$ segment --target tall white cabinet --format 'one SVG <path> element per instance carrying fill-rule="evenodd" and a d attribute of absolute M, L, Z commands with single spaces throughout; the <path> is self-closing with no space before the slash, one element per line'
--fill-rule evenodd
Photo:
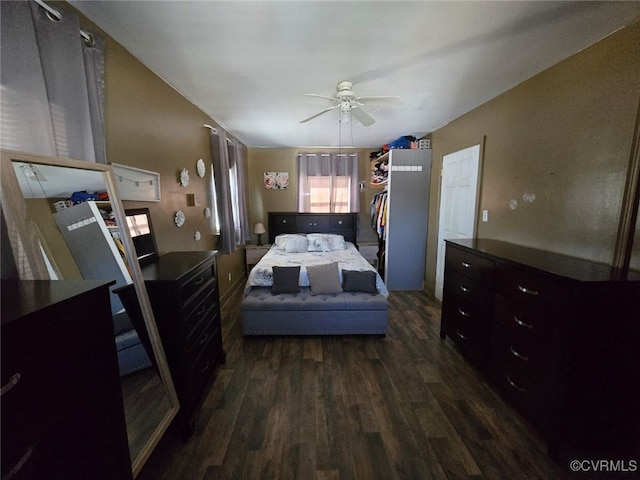
<path fill-rule="evenodd" d="M 112 293 L 115 289 L 132 283 L 132 278 L 113 237 L 119 237 L 119 227 L 107 227 L 96 202 L 88 201 L 55 213 L 54 218 L 84 279 L 113 279 L 116 283 L 110 287 L 112 312 L 114 314 L 122 310 L 123 306 L 117 294 Z"/>
<path fill-rule="evenodd" d="M 384 277 L 389 290 L 419 290 L 423 288 L 425 271 L 430 178 L 431 174 L 431 149 L 393 149 L 388 154 L 388 168 L 386 238 L 384 245 Z"/>

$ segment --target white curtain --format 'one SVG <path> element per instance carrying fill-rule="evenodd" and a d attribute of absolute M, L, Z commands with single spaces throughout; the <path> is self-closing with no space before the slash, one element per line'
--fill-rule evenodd
<path fill-rule="evenodd" d="M 2 1 L 0 5 L 1 25 L 0 105 L 2 129 L 0 137 L 0 144 L 3 148 L 45 155 L 60 156 L 106 164 L 104 141 L 104 71 L 103 40 L 91 32 L 89 45 L 81 35 L 78 17 L 68 12 L 59 11 L 60 18 L 56 19 L 43 8 L 34 2 Z"/>
<path fill-rule="evenodd" d="M 235 213 L 234 218 L 236 234 L 236 245 L 244 245 L 251 240 L 251 232 L 248 219 L 248 213 L 245 194 L 246 190 L 245 184 L 244 155 L 243 145 L 235 139 L 234 139 L 230 146 L 231 184 L 235 184 L 235 198 L 233 198 L 233 208 Z"/>
<path fill-rule="evenodd" d="M 327 213 L 341 213 L 344 206 L 348 212 L 359 212 L 358 167 L 358 154 L 324 153 L 299 153 L 298 158 L 298 212 L 312 212 L 312 191 L 319 188 L 324 191 L 327 200 L 323 209 Z M 319 184 L 318 180 L 322 180 Z"/>

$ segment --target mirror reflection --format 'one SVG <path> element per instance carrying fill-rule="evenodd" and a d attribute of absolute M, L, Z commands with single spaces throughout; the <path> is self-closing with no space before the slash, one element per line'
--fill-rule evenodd
<path fill-rule="evenodd" d="M 174 392 L 168 392 L 167 383 L 162 381 L 161 374 L 168 375 L 163 354 L 155 355 L 152 338 L 158 338 L 154 328 L 149 329 L 150 320 L 141 312 L 151 309 L 141 308 L 140 303 L 130 301 L 135 276 L 139 269 L 138 262 L 150 261 L 157 254 L 148 209 L 130 209 L 121 223 L 113 190 L 105 171 L 36 163 L 15 158 L 10 161 L 24 201 L 27 217 L 31 222 L 50 279 L 103 279 L 116 280 L 110 288 L 114 336 L 117 352 L 130 452 L 134 473 L 138 473 L 150 451 L 150 444 L 155 444 L 177 410 Z M 138 254 L 127 255 L 126 242 L 137 247 Z"/>

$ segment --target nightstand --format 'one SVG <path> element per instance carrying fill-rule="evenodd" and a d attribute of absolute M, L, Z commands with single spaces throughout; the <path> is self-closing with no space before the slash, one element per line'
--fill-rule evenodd
<path fill-rule="evenodd" d="M 246 245 L 245 249 L 247 275 L 251 270 L 258 262 L 267 252 L 271 246 L 271 244 L 260 245 L 262 246 L 252 245 Z"/>
<path fill-rule="evenodd" d="M 362 243 L 359 243 L 358 247 L 361 255 L 373 266 L 377 269 L 378 267 L 378 254 L 379 248 L 378 243 L 366 242 Z"/>

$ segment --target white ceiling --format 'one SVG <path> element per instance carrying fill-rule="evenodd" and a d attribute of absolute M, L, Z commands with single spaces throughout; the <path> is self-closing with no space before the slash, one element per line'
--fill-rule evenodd
<path fill-rule="evenodd" d="M 640 16 L 640 2 L 450 1 L 105 1 L 69 1 L 131 53 L 242 142 L 251 147 L 304 146 L 380 146 L 404 135 L 423 136 L 597 41 Z M 306 93 L 334 96 L 338 81 L 352 80 L 356 96 L 399 95 L 405 105 L 367 110 L 377 121 L 367 128 L 354 121 L 343 127 L 340 141 L 337 110 L 302 125 L 298 122 L 332 105 L 328 100 L 302 96 Z"/>

